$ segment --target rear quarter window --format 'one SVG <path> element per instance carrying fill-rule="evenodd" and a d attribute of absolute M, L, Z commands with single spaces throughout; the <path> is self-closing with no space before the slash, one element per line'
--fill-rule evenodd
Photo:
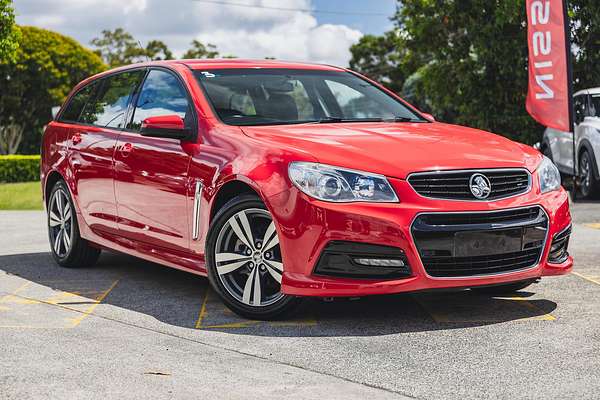
<path fill-rule="evenodd" d="M 103 79 L 103 83 L 93 101 L 87 103 L 80 118 L 80 122 L 91 124 L 102 127 L 117 128 L 122 128 L 124 124 L 126 111 L 129 103 L 134 92 L 143 77 L 144 71 L 139 70 L 116 74 Z"/>
<path fill-rule="evenodd" d="M 84 108 L 87 103 L 93 96 L 98 86 L 98 80 L 88 85 L 81 89 L 75 94 L 71 98 L 65 109 L 62 113 L 60 117 L 59 121 L 64 122 L 77 122 Z"/>

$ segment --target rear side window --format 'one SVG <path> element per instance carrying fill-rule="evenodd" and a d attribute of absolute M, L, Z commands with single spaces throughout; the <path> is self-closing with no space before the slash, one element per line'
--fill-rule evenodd
<path fill-rule="evenodd" d="M 161 70 L 151 70 L 145 80 L 137 100 L 131 123 L 128 128 L 139 132 L 143 120 L 149 117 L 172 115 L 179 115 L 184 121 L 189 122 L 189 104 L 186 92 L 177 78 L 171 73 Z"/>
<path fill-rule="evenodd" d="M 590 100 L 590 108 L 587 116 L 599 118 L 600 116 L 600 94 L 592 94 Z"/>
<path fill-rule="evenodd" d="M 73 96 L 60 117 L 60 121 L 72 122 L 76 122 L 78 121 L 82 111 L 86 104 L 93 96 L 95 91 L 98 86 L 98 82 L 97 81 L 88 85 L 80 90 Z"/>
<path fill-rule="evenodd" d="M 135 90 L 139 84 L 143 76 L 144 71 L 138 70 L 114 75 L 104 79 L 98 93 L 93 102 L 89 102 L 85 107 L 80 119 L 81 123 L 91 124 L 103 127 L 118 128 L 122 128 L 124 124 L 125 116 L 129 102 Z"/>
<path fill-rule="evenodd" d="M 574 98 L 575 120 L 577 124 L 581 123 L 584 119 L 586 115 L 587 111 L 587 96 L 583 95 L 579 95 Z"/>

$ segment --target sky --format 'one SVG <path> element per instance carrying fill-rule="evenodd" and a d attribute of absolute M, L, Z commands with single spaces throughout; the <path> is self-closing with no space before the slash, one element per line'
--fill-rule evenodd
<path fill-rule="evenodd" d="M 393 27 L 389 18 L 395 13 L 396 0 L 157 0 L 14 0 L 18 24 L 31 25 L 48 29 L 70 36 L 87 46 L 93 37 L 98 37 L 103 29 L 124 28 L 144 44 L 149 40 L 156 39 L 164 41 L 177 57 L 183 54 L 193 39 L 216 45 L 221 54 L 229 54 L 245 58 L 275 57 L 279 59 L 316 62 L 347 66 L 350 56 L 349 47 L 366 34 L 380 34 Z M 309 12 L 281 10 L 290 9 L 313 10 Z"/>

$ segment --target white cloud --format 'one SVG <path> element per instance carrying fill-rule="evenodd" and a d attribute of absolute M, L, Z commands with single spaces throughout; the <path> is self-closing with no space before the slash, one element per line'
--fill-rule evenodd
<path fill-rule="evenodd" d="M 124 28 L 144 43 L 152 39 L 163 40 L 178 56 L 184 52 L 194 38 L 216 45 L 222 54 L 230 54 L 246 58 L 274 57 L 280 59 L 319 62 L 345 66 L 350 59 L 349 47 L 360 39 L 362 33 L 345 25 L 319 24 L 314 16 L 306 13 L 214 4 L 191 0 L 16 0 L 15 4 L 18 24 L 37 26 L 57 31 L 73 37 L 86 45 L 104 29 Z M 240 3 L 291 8 L 311 8 L 310 0 L 284 0 L 276 2 L 261 0 L 235 0 Z"/>

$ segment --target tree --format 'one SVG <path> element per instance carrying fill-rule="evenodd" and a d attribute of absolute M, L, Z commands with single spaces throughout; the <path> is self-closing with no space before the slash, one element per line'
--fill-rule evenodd
<path fill-rule="evenodd" d="M 173 53 L 170 51 L 165 43 L 159 40 L 153 40 L 148 42 L 145 49 L 146 55 L 149 59 L 154 60 L 166 60 L 173 59 Z"/>
<path fill-rule="evenodd" d="M 140 47 L 140 45 L 131 34 L 127 32 L 122 28 L 118 28 L 113 31 L 107 30 L 102 30 L 102 37 L 93 39 L 90 43 L 96 48 L 96 52 L 108 66 L 112 68 L 133 63 L 144 61 L 146 60 L 146 49 Z"/>
<path fill-rule="evenodd" d="M 406 68 L 404 62 L 406 58 L 404 40 L 398 35 L 398 31 L 390 31 L 381 36 L 370 35 L 366 35 L 361 38 L 357 44 L 351 46 L 350 50 L 352 57 L 350 61 L 350 68 L 367 76 L 372 79 L 385 85 L 390 89 L 396 92 L 400 92 L 404 81 L 412 71 Z"/>
<path fill-rule="evenodd" d="M 15 24 L 15 20 L 14 9 L 12 5 L 12 0 L 0 0 L 0 64 L 13 61 L 15 57 L 18 41 L 20 37 L 20 33 L 19 29 Z"/>
<path fill-rule="evenodd" d="M 575 22 L 571 24 L 571 36 L 576 48 L 574 60 L 574 74 L 576 89 L 581 89 L 595 87 L 600 84 L 600 40 L 600 9 L 596 0 L 571 0 L 569 3 L 572 8 L 570 12 L 571 19 Z"/>
<path fill-rule="evenodd" d="M 525 142 L 532 143 L 538 140 L 542 129 L 525 111 L 525 102 L 528 80 L 527 67 L 526 12 L 523 0 L 472 0 L 466 1 L 414 0 L 400 2 L 394 18 L 395 28 L 381 37 L 364 39 L 355 46 L 351 63 L 369 74 L 370 70 L 383 71 L 382 76 L 375 77 L 393 89 L 412 96 L 411 101 L 430 110 L 437 118 L 447 122 L 463 124 L 495 132 Z M 600 61 L 600 10 L 593 5 L 597 0 L 570 0 L 574 47 L 577 51 L 574 68 L 578 88 L 600 83 L 600 70 L 597 66 Z M 389 35 L 399 39 L 389 44 Z M 387 76 L 391 82 L 384 81 Z"/>
<path fill-rule="evenodd" d="M 215 45 L 211 44 L 204 44 L 198 40 L 194 39 L 191 43 L 191 47 L 183 56 L 184 59 L 193 59 L 206 58 L 211 59 L 219 57 L 219 53 L 217 50 Z"/>
<path fill-rule="evenodd" d="M 72 39 L 54 32 L 34 27 L 20 27 L 22 35 L 18 43 L 15 63 L 0 65 L 0 85 L 2 92 L 0 99 L 0 153 L 13 153 L 17 151 L 28 153 L 39 153 L 39 148 L 42 126 L 51 120 L 51 108 L 61 104 L 74 86 L 86 77 L 102 71 L 106 68 L 98 56 Z"/>
<path fill-rule="evenodd" d="M 163 60 L 174 59 L 173 54 L 165 43 L 159 40 L 152 40 L 147 43 L 146 47 L 142 47 L 140 43 L 128 32 L 122 28 L 118 28 L 113 31 L 107 30 L 102 30 L 102 37 L 93 39 L 90 43 L 96 48 L 96 52 L 110 68 L 151 60 Z"/>

